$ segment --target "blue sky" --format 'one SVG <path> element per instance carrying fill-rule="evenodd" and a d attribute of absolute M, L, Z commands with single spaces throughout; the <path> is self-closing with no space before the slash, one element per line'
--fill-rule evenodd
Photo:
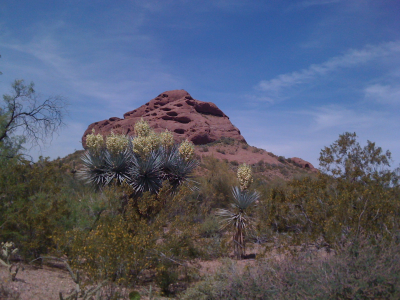
<path fill-rule="evenodd" d="M 320 150 L 337 139 L 339 135 L 347 131 L 357 133 L 362 144 L 369 140 L 392 152 L 394 160 L 393 167 L 400 164 L 400 1 L 339 0 L 261 1 L 216 0 L 78 1 L 37 1 L 7 1 L 0 6 L 0 79 L 0 94 L 10 93 L 10 84 L 17 78 L 35 82 L 36 90 L 45 97 L 51 95 L 62 95 L 70 104 L 65 128 L 44 147 L 31 149 L 31 154 L 36 157 L 40 154 L 53 158 L 63 156 L 81 148 L 80 139 L 89 124 L 133 110 L 166 90 L 185 89 L 196 99 L 213 102 L 224 111 L 250 144 L 287 157 L 299 156 L 317 166 Z"/>

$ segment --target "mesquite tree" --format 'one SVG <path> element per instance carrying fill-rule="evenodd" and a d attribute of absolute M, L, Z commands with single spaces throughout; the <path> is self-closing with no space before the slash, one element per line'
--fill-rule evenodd
<path fill-rule="evenodd" d="M 12 157 L 21 149 L 23 142 L 30 142 L 33 146 L 42 144 L 63 125 L 63 119 L 66 109 L 66 101 L 60 96 L 49 97 L 43 100 L 36 94 L 33 83 L 26 85 L 23 80 L 16 80 L 12 85 L 12 94 L 7 94 L 3 95 L 3 105 L 0 105 L 0 156 L 5 157 Z"/>

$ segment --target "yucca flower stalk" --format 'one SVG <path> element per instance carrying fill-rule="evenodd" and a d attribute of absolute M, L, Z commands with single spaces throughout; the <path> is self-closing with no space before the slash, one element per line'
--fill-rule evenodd
<path fill-rule="evenodd" d="M 251 230 L 252 222 L 251 218 L 247 215 L 245 210 L 259 199 L 259 194 L 255 191 L 244 191 L 239 187 L 232 187 L 232 193 L 234 200 L 232 204 L 232 210 L 224 209 L 218 209 L 217 214 L 221 219 L 221 230 L 229 227 L 233 228 L 233 244 L 234 252 L 235 256 L 239 259 L 245 256 L 246 249 L 245 246 L 245 237 L 247 232 Z"/>

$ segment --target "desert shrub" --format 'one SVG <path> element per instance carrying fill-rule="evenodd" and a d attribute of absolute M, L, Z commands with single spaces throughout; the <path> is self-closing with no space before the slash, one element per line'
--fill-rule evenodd
<path fill-rule="evenodd" d="M 234 138 L 228 137 L 221 137 L 220 141 L 221 141 L 222 144 L 229 145 L 235 145 L 236 140 Z"/>
<path fill-rule="evenodd" d="M 239 166 L 239 164 L 236 160 L 232 160 L 231 162 L 230 160 L 230 164 L 234 166 Z"/>
<path fill-rule="evenodd" d="M 206 146 L 202 146 L 200 149 L 201 152 L 208 152 L 209 150 L 210 149 Z"/>
<path fill-rule="evenodd" d="M 216 150 L 218 153 L 225 154 L 225 150 L 220 148 L 217 148 Z"/>
<path fill-rule="evenodd" d="M 24 257 L 30 258 L 39 256 L 47 252 L 54 245 L 52 237 L 53 233 L 62 232 L 71 224 L 71 217 L 73 216 L 74 208 L 71 204 L 75 199 L 69 199 L 65 192 L 73 180 L 70 175 L 65 172 L 66 166 L 61 166 L 56 162 L 52 162 L 47 159 L 41 159 L 36 163 L 32 163 L 22 160 L 10 160 L 4 163 L 7 168 L 0 168 L 0 188 L 2 201 L 0 201 L 0 219 L 2 220 L 0 226 L 0 235 L 6 240 L 14 241 L 21 250 L 20 254 Z"/>
<path fill-rule="evenodd" d="M 165 263 L 158 266 L 158 270 L 156 274 L 156 282 L 160 288 L 161 290 L 161 294 L 166 296 L 170 296 L 173 293 L 171 289 L 171 285 L 178 281 L 178 273 L 177 268 L 174 264 L 170 262 Z"/>
<path fill-rule="evenodd" d="M 157 282 L 165 295 L 175 293 L 174 289 L 170 285 L 176 282 L 179 274 L 179 281 L 191 281 L 196 272 L 186 266 L 188 261 L 199 256 L 199 251 L 192 238 L 196 224 L 192 223 L 191 211 L 194 207 L 186 197 L 192 192 L 187 188 L 182 188 L 172 193 L 172 187 L 166 181 L 158 194 L 144 193 L 139 197 L 128 198 L 126 204 L 120 197 L 131 189 L 129 185 L 115 185 L 105 188 L 102 194 L 107 204 L 90 228 L 75 228 L 67 232 L 64 237 L 57 238 L 57 245 L 59 252 L 67 255 L 70 259 L 73 267 L 83 271 L 90 279 L 89 283 L 99 282 L 106 279 L 115 284 L 137 284 L 149 279 L 142 274 L 148 273 L 155 274 L 151 278 Z"/>
<path fill-rule="evenodd" d="M 299 168 L 302 168 L 302 165 L 298 163 L 294 162 L 293 163 L 294 165 Z"/>
<path fill-rule="evenodd" d="M 247 150 L 249 146 L 247 143 L 242 143 L 242 147 L 241 145 L 242 149 Z"/>
<path fill-rule="evenodd" d="M 284 163 L 286 162 L 286 160 L 284 156 L 279 156 L 278 159 L 279 162 Z"/>
<path fill-rule="evenodd" d="M 216 236 L 221 236 L 220 223 L 219 225 L 218 219 L 214 217 L 216 216 L 210 215 L 206 217 L 206 218 L 200 226 L 199 231 L 199 235 L 202 237 L 208 238 Z"/>
<path fill-rule="evenodd" d="M 288 176 L 290 174 L 287 168 L 283 167 L 284 168 L 280 168 L 280 173 L 285 176 Z"/>
<path fill-rule="evenodd" d="M 264 172 L 267 168 L 265 167 L 269 164 L 267 164 L 262 160 L 259 161 L 255 164 L 253 165 L 253 169 L 255 173 L 260 173 Z"/>
<path fill-rule="evenodd" d="M 229 257 L 231 250 L 231 241 L 224 236 L 214 235 L 208 238 L 198 238 L 196 243 L 198 248 L 199 254 L 199 258 L 207 260 L 217 259 L 223 257 Z"/>
<path fill-rule="evenodd" d="M 256 147 L 252 147 L 252 153 L 258 153 L 264 151 L 261 149 Z"/>
<path fill-rule="evenodd" d="M 383 166 L 387 165 L 387 158 L 380 148 L 374 149 L 375 145 L 370 143 L 364 150 L 355 144 L 354 136 L 343 135 L 333 148 L 325 148 L 321 155 L 326 170 L 334 171 L 334 175 L 321 173 L 316 176 L 309 176 L 297 178 L 289 181 L 287 185 L 273 188 L 266 197 L 260 200 L 262 207 L 266 208 L 256 219 L 265 226 L 271 226 L 277 232 L 285 233 L 284 237 L 293 244 L 316 243 L 321 246 L 325 246 L 337 248 L 355 238 L 361 234 L 365 234 L 378 239 L 385 238 L 389 240 L 393 238 L 393 232 L 399 228 L 398 216 L 400 215 L 399 187 L 396 183 L 396 174 L 389 170 L 385 170 Z M 337 145 L 341 145 L 340 159 L 335 162 L 331 160 L 335 151 L 339 152 Z M 347 147 L 356 147 L 350 151 L 346 154 Z M 355 150 L 359 151 L 359 156 L 353 157 Z M 330 160 L 334 164 L 330 167 L 328 163 Z M 343 153 L 348 157 L 342 157 Z"/>
<path fill-rule="evenodd" d="M 320 243 L 336 247 L 343 242 L 356 236 L 362 232 L 377 236 L 391 237 L 392 230 L 397 229 L 399 225 L 397 217 L 400 213 L 397 188 L 384 188 L 378 185 L 365 185 L 358 183 L 349 183 L 345 181 L 336 181 L 325 175 L 320 174 L 317 178 L 307 177 L 290 181 L 286 187 L 280 187 L 272 189 L 268 198 L 261 200 L 264 207 L 268 207 L 268 217 L 259 215 L 259 220 L 264 220 L 264 224 L 271 226 L 277 231 L 289 233 L 291 243 L 298 243 L 324 241 Z"/>
<path fill-rule="evenodd" d="M 400 258 L 399 245 L 395 243 L 373 245 L 367 240 L 361 240 L 356 256 L 353 249 L 354 245 L 348 247 L 337 255 L 322 256 L 311 252 L 306 252 L 294 257 L 287 257 L 282 260 L 267 260 L 261 261 L 249 268 L 240 269 L 237 264 L 230 260 L 225 260 L 223 266 L 216 274 L 207 276 L 193 287 L 187 290 L 181 299 L 316 299 L 397 299 L 400 295 Z"/>
<path fill-rule="evenodd" d="M 229 165 L 212 157 L 208 156 L 203 158 L 203 161 L 200 167 L 205 171 L 205 175 L 194 179 L 196 180 L 201 188 L 193 193 L 192 196 L 195 200 L 200 214 L 203 216 L 210 213 L 213 208 L 220 207 L 228 207 L 231 197 L 231 186 L 236 183 L 236 177 L 234 172 L 229 167 Z"/>

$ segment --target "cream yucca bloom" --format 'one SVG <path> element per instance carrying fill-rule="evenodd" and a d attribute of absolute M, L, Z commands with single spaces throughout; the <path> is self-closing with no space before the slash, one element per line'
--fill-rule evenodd
<path fill-rule="evenodd" d="M 117 154 L 123 152 L 128 146 L 128 138 L 123 135 L 113 134 L 115 133 L 111 132 L 111 135 L 107 136 L 106 141 L 106 146 L 109 151 L 114 154 Z"/>
<path fill-rule="evenodd" d="M 138 137 L 144 137 L 148 136 L 151 132 L 152 130 L 147 121 L 146 121 L 142 118 L 141 120 L 135 123 L 134 128 L 135 132 Z"/>
<path fill-rule="evenodd" d="M 168 149 L 172 147 L 174 144 L 174 138 L 172 132 L 171 132 L 167 130 L 164 132 L 160 133 L 160 141 L 161 145 Z"/>
<path fill-rule="evenodd" d="M 159 135 L 153 131 L 151 131 L 146 138 L 146 141 L 151 152 L 152 151 L 153 151 L 160 147 L 161 141 L 161 139 Z"/>
<path fill-rule="evenodd" d="M 253 181 L 252 171 L 250 166 L 244 163 L 245 164 L 240 165 L 237 172 L 237 177 L 239 181 L 240 187 L 242 191 L 248 189 L 250 185 Z"/>
<path fill-rule="evenodd" d="M 186 160 L 187 160 L 191 159 L 194 155 L 194 146 L 192 142 L 191 142 L 186 139 L 186 140 L 182 142 L 179 148 L 179 152 L 182 157 Z"/>
<path fill-rule="evenodd" d="M 93 151 L 98 153 L 100 150 L 104 145 L 104 141 L 103 137 L 100 133 L 96 135 L 95 132 L 94 127 L 92 130 L 92 133 L 87 135 L 86 138 L 86 144 L 89 149 Z"/>
<path fill-rule="evenodd" d="M 138 136 L 132 140 L 132 144 L 133 150 L 135 153 L 141 156 L 144 156 L 145 153 L 148 152 L 146 140 L 146 137 Z"/>
<path fill-rule="evenodd" d="M 161 139 L 159 135 L 157 135 L 154 131 L 144 119 L 142 119 L 136 123 L 134 127 L 135 132 L 137 136 L 132 140 L 133 151 L 143 157 L 145 157 L 150 154 L 150 152 L 155 150 L 159 147 L 161 143 Z"/>
<path fill-rule="evenodd" d="M 133 151 L 137 154 L 143 157 L 144 157 L 148 156 L 151 152 L 152 151 L 156 150 L 160 145 L 160 137 L 153 131 L 152 131 L 146 136 L 139 136 L 135 137 L 132 141 Z"/>

